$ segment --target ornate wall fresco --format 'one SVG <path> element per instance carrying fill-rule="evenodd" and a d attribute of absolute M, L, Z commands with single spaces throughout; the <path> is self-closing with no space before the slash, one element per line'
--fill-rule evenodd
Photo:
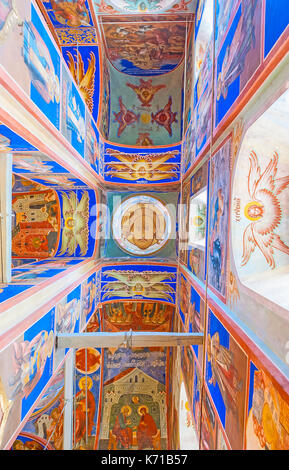
<path fill-rule="evenodd" d="M 92 209 L 96 203 L 95 193 L 91 190 L 63 191 L 45 190 L 47 191 L 39 191 L 15 193 L 12 202 L 12 210 L 15 215 L 13 219 L 12 247 L 13 257 L 25 258 L 47 258 L 55 256 L 91 256 L 94 251 L 96 236 L 89 228 L 89 221 L 93 222 L 95 216 Z"/>
<path fill-rule="evenodd" d="M 15 18 L 14 22 L 6 23 L 7 31 L 0 44 L 0 49 L 1 63 L 17 81 L 31 99 L 56 127 L 59 128 L 60 122 L 60 56 L 58 51 L 51 39 L 43 22 L 33 4 L 16 1 L 8 2 L 7 8 L 14 12 Z M 10 54 L 5 53 L 9 47 Z"/>
<path fill-rule="evenodd" d="M 246 131 L 244 128 L 234 165 L 234 179 L 232 183 L 232 249 L 236 273 L 242 284 L 288 310 L 288 305 L 285 298 L 280 299 L 277 292 L 282 290 L 281 286 L 287 283 L 287 268 L 289 260 L 288 220 L 289 184 L 289 178 L 288 174 L 289 164 L 287 155 L 288 143 L 287 131 L 288 125 L 287 106 L 289 94 L 287 89 Z M 274 135 L 274 139 L 269 137 Z"/>
<path fill-rule="evenodd" d="M 261 58 L 261 51 L 260 46 L 261 36 L 260 32 L 261 28 L 261 7 L 262 1 L 254 0 L 243 0 L 238 10 L 224 41 L 217 58 L 216 83 L 216 125 L 218 125 L 256 70 L 260 64 Z"/>
<path fill-rule="evenodd" d="M 111 18 L 103 17 L 101 25 L 106 51 L 107 58 L 115 68 L 119 71 L 129 75 L 146 76 L 150 77 L 156 75 L 167 73 L 175 69 L 181 62 L 184 57 L 185 44 L 187 33 L 186 21 L 180 16 L 172 16 L 166 23 L 166 17 L 158 16 L 158 23 L 148 23 L 146 18 L 144 22 L 142 17 L 135 17 L 133 24 L 129 23 L 127 17 L 117 17 L 117 23 L 111 23 Z"/>
<path fill-rule="evenodd" d="M 63 450 L 63 422 L 64 400 L 64 368 L 60 368 L 54 377 L 49 387 L 42 396 L 29 419 L 12 445 L 12 450 Z"/>
<path fill-rule="evenodd" d="M 98 448 L 113 450 L 146 449 L 159 450 L 167 448 L 167 396 L 166 373 L 167 353 L 164 348 L 147 348 L 125 349 L 121 347 L 104 349 L 104 364 L 102 408 L 102 413 Z M 173 307 L 162 303 L 154 302 L 115 302 L 104 305 L 103 310 L 104 330 L 114 332 L 129 328 L 136 330 L 168 331 L 171 327 Z"/>
<path fill-rule="evenodd" d="M 110 100 L 110 124 L 108 140 L 115 143 L 133 146 L 137 144 L 137 138 L 142 134 L 148 134 L 147 136 L 151 141 L 153 146 L 176 144 L 182 140 L 182 89 L 176 85 L 182 80 L 183 70 L 183 64 L 181 66 L 170 72 L 160 76 L 155 76 L 149 75 L 142 78 L 125 74 L 121 74 L 117 70 L 110 66 L 110 83 L 111 89 L 117 89 L 119 93 L 112 93 Z"/>
<path fill-rule="evenodd" d="M 75 66 L 75 57 L 71 46 L 71 57 L 69 62 L 70 70 L 66 67 L 54 39 L 48 30 L 37 7 L 33 2 L 24 4 L 18 0 L 14 0 L 4 7 L 12 10 L 10 15 L 15 21 L 6 21 L 4 27 L 6 33 L 1 36 L 0 50 L 1 64 L 14 79 L 20 87 L 42 113 L 61 133 L 78 153 L 89 162 L 93 170 L 98 171 L 95 160 L 99 158 L 98 151 L 95 145 L 93 160 L 85 152 L 85 136 L 86 120 L 88 120 L 87 126 L 96 126 L 90 123 L 91 119 L 90 115 L 85 116 L 86 112 L 93 113 L 96 122 L 98 114 L 99 81 L 98 76 L 98 50 L 94 50 L 95 64 L 92 62 L 90 69 L 95 68 L 93 76 L 94 82 L 89 78 L 91 73 L 87 66 L 86 49 L 82 49 L 82 53 L 78 57 L 79 66 L 77 76 Z M 15 142 L 15 150 L 31 150 L 31 147 L 26 148 L 18 138 Z M 80 92 L 76 88 L 73 78 L 79 86 Z M 62 14 L 59 10 L 57 17 L 62 19 Z M 4 131 L 3 136 L 10 139 L 9 135 Z M 96 140 L 98 140 L 98 132 L 95 127 Z M 80 74 L 80 65 L 83 65 L 83 70 Z M 59 5 L 60 11 L 63 5 Z"/>
<path fill-rule="evenodd" d="M 206 53 L 207 48 L 211 35 L 213 31 L 213 12 L 214 8 L 212 0 L 199 0 L 197 6 L 195 20 L 196 24 L 195 31 L 195 65 L 194 74 L 196 80 Z"/>
<path fill-rule="evenodd" d="M 288 449 L 288 424 L 285 417 L 288 413 L 288 359 L 286 355 L 288 332 L 288 308 L 283 283 L 287 282 L 288 249 L 287 224 L 288 193 L 287 124 L 288 73 L 288 60 L 284 59 L 275 71 L 288 39 L 288 20 L 282 2 L 273 6 L 272 2 L 229 1 L 217 2 L 215 40 L 208 47 L 201 64 L 194 86 L 194 136 L 182 162 L 182 186 L 179 201 L 179 256 L 181 267 L 177 285 L 178 297 L 178 314 L 183 330 L 197 329 L 192 312 L 199 312 L 206 339 L 205 347 L 191 348 L 189 356 L 185 351 L 182 366 L 189 407 L 199 439 L 199 449 Z M 203 258 L 197 260 L 189 242 L 201 233 L 192 228 L 195 215 L 194 200 L 198 203 L 198 210 L 202 209 L 197 196 L 204 190 L 208 191 Z M 205 104 L 209 108 L 204 124 L 213 118 L 215 129 L 212 136 L 211 124 L 204 133 L 200 123 L 205 113 Z M 204 2 L 200 2 L 196 15 L 195 33 L 197 38 Z M 212 91 L 207 88 L 215 75 L 215 104 L 212 108 Z M 267 90 L 257 91 L 265 76 L 269 77 Z M 277 12 L 285 15 L 279 22 Z M 213 53 L 216 63 L 213 68 Z"/>
<path fill-rule="evenodd" d="M 242 448 L 243 430 L 245 402 L 247 363 L 247 357 L 215 316 L 210 311 L 209 315 L 207 357 L 207 363 L 206 382 L 212 398 L 223 426 L 231 443 L 232 448 L 238 449 Z"/>
<path fill-rule="evenodd" d="M 55 332 L 76 332 L 85 327 L 88 321 L 87 331 L 97 331 L 100 326 L 100 319 L 96 310 L 96 288 L 90 290 L 91 284 L 95 283 L 95 272 L 60 300 L 49 312 L 40 312 L 40 318 L 20 335 L 16 337 L 9 346 L 1 347 L 0 386 L 0 431 L 1 449 L 9 444 L 13 433 L 21 426 L 21 421 L 30 416 L 15 444 L 16 435 L 13 440 L 15 449 L 19 449 L 22 445 L 18 441 L 28 448 L 31 444 L 26 445 L 26 441 L 35 441 L 44 448 L 57 450 L 62 448 L 63 426 L 63 361 L 65 357 L 65 351 L 55 349 L 54 338 Z M 77 357 L 75 382 L 78 388 L 76 392 L 81 389 L 86 371 L 82 370 L 83 360 L 81 350 Z M 99 377 L 101 370 L 94 365 L 94 370 L 88 370 L 89 376 L 95 385 L 99 387 Z M 87 364 L 95 363 L 94 356 Z M 81 393 L 78 393 L 79 401 L 81 408 Z M 40 446 L 35 446 L 30 448 L 37 450 Z M 87 294 L 89 288 L 89 296 Z"/>
<path fill-rule="evenodd" d="M 229 167 L 230 161 L 230 154 L 231 146 L 230 140 L 227 140 L 214 155 L 211 161 L 210 197 L 208 226 L 209 234 L 209 240 L 208 281 L 211 287 L 218 292 L 221 296 L 225 297 L 226 281 L 226 275 L 227 243 L 228 234 L 227 230 L 229 217 L 229 192 L 230 174 L 226 171 Z"/>

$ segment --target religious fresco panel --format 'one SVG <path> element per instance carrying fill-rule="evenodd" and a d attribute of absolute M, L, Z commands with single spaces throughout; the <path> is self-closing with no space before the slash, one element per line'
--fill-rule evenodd
<path fill-rule="evenodd" d="M 261 19 L 263 0 L 242 0 L 240 5 L 233 20 L 217 57 L 216 76 L 216 109 L 215 126 L 217 127 L 224 117 L 228 112 L 240 94 L 261 64 Z"/>
<path fill-rule="evenodd" d="M 236 450 L 243 448 L 244 426 L 244 418 L 246 398 L 246 388 L 248 360 L 246 355 L 238 344 L 216 316 L 209 309 L 206 366 L 206 384 L 219 417 L 221 423 L 227 435 L 232 448 Z"/>
<path fill-rule="evenodd" d="M 8 346 L 1 351 L 0 380 L 1 411 L 0 428 L 0 435 L 1 447 L 5 446 L 21 422 L 33 409 L 34 402 L 41 394 L 44 388 L 52 376 L 53 372 L 54 348 L 54 331 L 55 307 L 45 315 Z"/>
<path fill-rule="evenodd" d="M 229 170 L 230 166 L 231 139 L 229 137 L 214 154 L 209 162 L 211 167 L 210 174 L 209 211 L 208 229 L 209 233 L 208 240 L 209 257 L 208 262 L 208 278 L 209 286 L 223 298 L 226 296 L 226 273 L 228 234 L 229 212 L 229 198 L 230 176 Z"/>
<path fill-rule="evenodd" d="M 289 410 L 288 401 L 282 396 L 269 376 L 263 370 L 259 368 L 251 361 L 249 375 L 250 379 L 248 405 L 248 414 L 246 422 L 246 450 L 254 449 L 259 450 L 288 450 L 289 446 L 289 420 L 288 422 Z"/>

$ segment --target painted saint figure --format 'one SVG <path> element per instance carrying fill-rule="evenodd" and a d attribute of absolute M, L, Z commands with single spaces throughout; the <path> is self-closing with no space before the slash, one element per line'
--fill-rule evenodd
<path fill-rule="evenodd" d="M 212 337 L 208 336 L 208 360 L 211 364 L 212 375 L 209 380 L 209 384 L 218 385 L 224 402 L 227 409 L 231 409 L 233 413 L 237 413 L 238 395 L 242 388 L 242 380 L 239 379 L 238 372 L 233 363 L 233 353 L 228 349 L 222 345 L 220 343 L 219 333 L 217 331 Z"/>
<path fill-rule="evenodd" d="M 152 416 L 148 412 L 147 406 L 141 406 L 139 409 L 139 413 L 141 416 L 140 421 L 137 428 L 137 436 L 138 450 L 151 449 L 155 449 L 154 442 L 154 438 L 156 438 L 158 430 L 155 422 Z"/>
<path fill-rule="evenodd" d="M 128 406 L 122 406 L 120 414 L 116 418 L 114 426 L 111 432 L 116 436 L 117 444 L 117 449 L 130 449 L 132 442 L 132 430 L 130 427 L 131 422 L 129 418 L 128 418 L 131 413 L 131 408 Z"/>
<path fill-rule="evenodd" d="M 76 402 L 75 409 L 75 443 L 78 443 L 85 438 L 86 435 L 91 436 L 93 431 L 95 410 L 96 409 L 95 402 L 94 394 L 90 391 L 93 385 L 92 379 L 86 376 L 79 379 L 79 385 L 80 391 L 76 394 L 75 401 Z"/>

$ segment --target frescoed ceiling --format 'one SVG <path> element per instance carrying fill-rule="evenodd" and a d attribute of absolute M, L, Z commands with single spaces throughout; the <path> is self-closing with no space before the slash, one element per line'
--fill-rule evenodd
<path fill-rule="evenodd" d="M 139 184 L 160 183 L 177 183 L 179 179 L 180 153 L 176 153 L 176 145 L 181 145 L 187 125 L 187 110 L 185 110 L 185 126 L 183 121 L 184 105 L 185 58 L 193 32 L 194 15 L 196 4 L 196 0 L 120 0 L 85 0 L 61 1 L 57 0 L 37 1 L 57 42 L 70 71 L 92 115 L 103 142 L 104 173 L 102 175 L 105 181 L 122 184 L 126 181 Z M 116 144 L 121 158 L 114 151 L 113 158 L 113 167 L 110 166 L 112 158 L 110 152 L 106 152 L 106 146 Z M 156 147 L 162 147 L 162 152 L 168 151 L 165 160 L 163 154 L 155 151 Z M 145 155 L 140 149 L 150 147 Z M 152 162 L 149 154 L 154 154 Z"/>

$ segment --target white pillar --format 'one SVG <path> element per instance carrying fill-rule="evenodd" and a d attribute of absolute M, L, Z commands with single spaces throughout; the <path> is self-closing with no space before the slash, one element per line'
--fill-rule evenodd
<path fill-rule="evenodd" d="M 75 351 L 71 350 L 68 354 L 65 363 L 64 393 L 65 402 L 64 415 L 64 420 L 63 443 L 63 450 L 72 450 L 73 442 L 73 408 L 74 386 L 74 373 L 75 355 Z"/>
<path fill-rule="evenodd" d="M 0 153 L 0 282 L 7 283 L 11 282 L 11 258 L 12 236 L 12 225 L 11 221 L 12 217 L 12 154 Z"/>

